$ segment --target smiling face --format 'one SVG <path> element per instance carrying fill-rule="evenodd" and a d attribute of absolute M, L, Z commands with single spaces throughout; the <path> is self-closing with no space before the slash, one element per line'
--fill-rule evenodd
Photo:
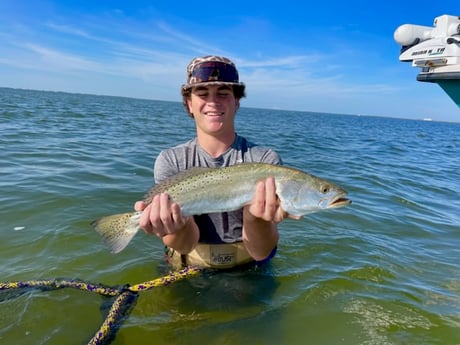
<path fill-rule="evenodd" d="M 232 86 L 226 85 L 208 85 L 204 86 L 196 86 L 192 88 L 191 96 L 187 101 L 188 108 L 196 122 L 198 135 L 201 133 L 216 136 L 220 134 L 226 135 L 235 133 L 234 122 L 235 114 L 239 107 L 239 100 L 235 98 Z"/>

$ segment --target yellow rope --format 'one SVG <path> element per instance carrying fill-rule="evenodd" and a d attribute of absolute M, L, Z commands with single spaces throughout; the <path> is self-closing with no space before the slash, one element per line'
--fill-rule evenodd
<path fill-rule="evenodd" d="M 104 322 L 93 338 L 88 343 L 88 345 L 98 345 L 103 344 L 114 335 L 117 326 L 116 325 L 120 323 L 121 318 L 128 313 L 129 306 L 133 306 L 133 302 L 137 296 L 138 292 L 147 290 L 156 287 L 164 286 L 197 275 L 202 269 L 189 266 L 179 271 L 169 273 L 168 275 L 142 283 L 126 287 L 126 290 L 119 295 L 114 302 Z"/>
<path fill-rule="evenodd" d="M 0 283 L 0 290 L 18 289 L 31 288 L 40 288 L 57 289 L 66 287 L 70 287 L 85 291 L 95 292 L 102 295 L 107 296 L 115 296 L 119 294 L 119 290 L 112 287 L 105 286 L 101 284 L 94 284 L 87 282 L 76 280 L 66 280 L 63 279 L 59 280 L 40 280 L 22 281 L 14 282 Z"/>
<path fill-rule="evenodd" d="M 137 292 L 146 290 L 150 289 L 154 287 L 165 286 L 183 279 L 197 275 L 202 269 L 190 266 L 179 271 L 173 272 L 165 276 L 149 281 L 139 284 L 128 287 L 129 290 L 133 292 Z"/>
<path fill-rule="evenodd" d="M 123 309 L 127 309 L 132 305 L 137 296 L 138 295 L 128 290 L 126 290 L 119 295 L 115 300 L 111 307 L 109 312 L 105 320 L 99 329 L 93 337 L 86 345 L 98 345 L 105 344 L 110 338 L 115 336 L 115 333 L 117 326 L 125 314 L 128 310 L 123 311 Z"/>
<path fill-rule="evenodd" d="M 106 318 L 99 329 L 88 343 L 88 345 L 97 345 L 106 344 L 108 340 L 114 337 L 121 321 L 131 310 L 137 297 L 139 292 L 147 290 L 156 287 L 165 286 L 196 275 L 200 273 L 202 269 L 190 266 L 178 271 L 170 273 L 162 277 L 142 283 L 131 286 L 127 285 L 120 288 L 111 287 L 100 284 L 95 284 L 78 280 L 67 280 L 63 279 L 45 280 L 36 280 L 0 283 L 0 291 L 4 290 L 34 288 L 57 289 L 69 287 L 85 291 L 94 292 L 101 295 L 112 297 L 116 297 Z"/>

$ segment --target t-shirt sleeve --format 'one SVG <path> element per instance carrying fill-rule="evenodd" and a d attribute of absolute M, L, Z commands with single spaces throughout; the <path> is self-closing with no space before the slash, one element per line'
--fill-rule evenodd
<path fill-rule="evenodd" d="M 266 163 L 274 164 L 278 165 L 282 165 L 282 161 L 281 157 L 273 150 L 271 149 L 270 148 L 262 158 L 261 162 Z"/>
<path fill-rule="evenodd" d="M 154 179 L 156 184 L 159 184 L 167 178 L 176 174 L 180 171 L 177 163 L 177 159 L 172 155 L 168 154 L 167 151 L 162 151 L 157 157 L 154 164 Z"/>
<path fill-rule="evenodd" d="M 249 162 L 266 163 L 278 165 L 283 165 L 282 160 L 280 156 L 274 150 L 260 146 L 255 146 L 250 149 L 250 155 L 246 157 L 245 161 Z"/>

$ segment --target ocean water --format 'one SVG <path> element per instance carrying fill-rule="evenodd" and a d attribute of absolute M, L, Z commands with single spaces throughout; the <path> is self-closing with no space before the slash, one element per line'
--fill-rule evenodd
<path fill-rule="evenodd" d="M 277 255 L 267 267 L 202 275 L 140 293 L 138 300 L 112 340 L 112 344 L 280 344 L 284 345 L 323 344 L 377 345 L 384 344 L 460 344 L 460 124 L 360 116 L 243 108 L 237 114 L 237 132 L 255 142 L 272 147 L 281 154 L 285 164 L 296 167 L 330 180 L 347 189 L 353 204 L 346 208 L 314 214 L 297 221 L 288 219 L 280 225 L 280 243 Z M 187 117 L 180 103 L 101 96 L 85 95 L 0 88 L 0 282 L 62 278 L 83 280 L 115 286 L 140 283 L 166 274 L 170 268 L 164 263 L 162 245 L 158 239 L 139 233 L 125 251 L 116 255 L 110 253 L 90 225 L 91 221 L 105 215 L 132 210 L 133 205 L 153 183 L 152 168 L 154 159 L 161 150 L 189 139 L 195 134 L 193 120 Z M 15 290 L 0 291 L 0 344 L 86 344 L 100 327 L 113 300 L 88 292 L 65 288 L 57 290 L 33 289 L 19 292 Z"/>

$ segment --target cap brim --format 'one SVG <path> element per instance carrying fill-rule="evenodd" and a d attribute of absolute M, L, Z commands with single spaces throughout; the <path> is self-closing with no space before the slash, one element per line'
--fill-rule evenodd
<path fill-rule="evenodd" d="M 183 84 L 182 87 L 183 90 L 187 90 L 190 89 L 194 87 L 203 86 L 209 86 L 213 85 L 222 86 L 226 85 L 233 86 L 244 86 L 245 84 L 241 82 L 236 83 L 234 82 L 214 81 L 210 81 L 208 82 L 203 82 L 191 84 Z"/>

